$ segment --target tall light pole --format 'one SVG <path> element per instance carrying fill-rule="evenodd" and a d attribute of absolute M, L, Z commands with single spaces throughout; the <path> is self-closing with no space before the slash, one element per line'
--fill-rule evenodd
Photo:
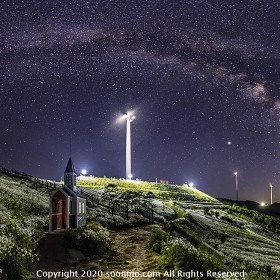
<path fill-rule="evenodd" d="M 127 112 L 124 116 L 124 117 L 127 121 L 126 138 L 126 179 L 132 179 L 131 162 L 131 123 L 135 118 L 135 116 L 132 116 L 128 113 Z"/>
<path fill-rule="evenodd" d="M 269 184 L 270 190 L 270 205 L 274 204 L 273 203 L 273 185 L 271 184 Z"/>
<path fill-rule="evenodd" d="M 238 172 L 234 172 L 234 174 L 236 178 L 236 201 L 238 201 Z"/>

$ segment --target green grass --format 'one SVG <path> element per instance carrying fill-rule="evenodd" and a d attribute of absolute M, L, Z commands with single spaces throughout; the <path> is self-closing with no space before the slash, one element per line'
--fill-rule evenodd
<path fill-rule="evenodd" d="M 190 188 L 185 186 L 173 185 L 168 185 L 156 183 L 141 181 L 127 181 L 123 179 L 107 178 L 102 178 L 92 177 L 92 180 L 88 179 L 86 180 L 81 177 L 78 177 L 77 184 L 80 186 L 90 188 L 104 188 L 109 185 L 115 185 L 118 191 L 136 191 L 141 193 L 145 195 L 152 195 L 156 198 L 162 200 L 172 200 L 187 201 L 206 202 L 213 203 L 218 201 L 212 197 L 198 190 Z"/>
<path fill-rule="evenodd" d="M 251 222 L 253 222 L 271 231 L 278 233 L 280 233 L 280 219 L 269 215 L 264 214 L 254 210 L 251 210 L 245 207 L 241 207 L 234 204 L 234 205 L 226 207 L 225 211 L 231 214 Z"/>

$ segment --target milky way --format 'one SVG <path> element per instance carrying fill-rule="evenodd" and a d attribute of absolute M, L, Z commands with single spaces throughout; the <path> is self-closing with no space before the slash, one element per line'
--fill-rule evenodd
<path fill-rule="evenodd" d="M 72 143 L 72 156 L 78 170 L 85 168 L 96 176 L 125 177 L 125 124 L 116 122 L 117 117 L 128 110 L 134 110 L 137 118 L 132 126 L 133 166 L 133 176 L 151 181 L 163 178 L 179 184 L 191 180 L 202 190 L 214 196 L 234 197 L 234 171 L 238 170 L 240 174 L 240 199 L 268 200 L 268 185 L 271 181 L 275 186 L 275 198 L 280 199 L 280 126 L 280 71 L 279 28 L 280 10 L 278 1 L 210 1 L 145 1 L 4 1 L 0 4 L 1 16 L 0 51 L 1 56 L 0 77 L 1 104 L 0 109 L 0 164 L 46 178 L 59 179 L 68 158 L 70 142 Z"/>

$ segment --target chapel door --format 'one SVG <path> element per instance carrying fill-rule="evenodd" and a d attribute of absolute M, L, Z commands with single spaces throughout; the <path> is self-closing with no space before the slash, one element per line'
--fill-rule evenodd
<path fill-rule="evenodd" d="M 52 198 L 52 218 L 51 216 L 52 222 L 52 231 L 63 229 L 67 228 L 66 227 L 66 199 L 65 195 L 61 192 L 59 190 Z"/>

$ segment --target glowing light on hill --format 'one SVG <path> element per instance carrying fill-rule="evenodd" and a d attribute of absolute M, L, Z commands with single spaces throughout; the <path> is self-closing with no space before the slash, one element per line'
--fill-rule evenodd
<path fill-rule="evenodd" d="M 81 172 L 82 175 L 86 175 L 87 174 L 87 170 L 83 169 Z"/>

